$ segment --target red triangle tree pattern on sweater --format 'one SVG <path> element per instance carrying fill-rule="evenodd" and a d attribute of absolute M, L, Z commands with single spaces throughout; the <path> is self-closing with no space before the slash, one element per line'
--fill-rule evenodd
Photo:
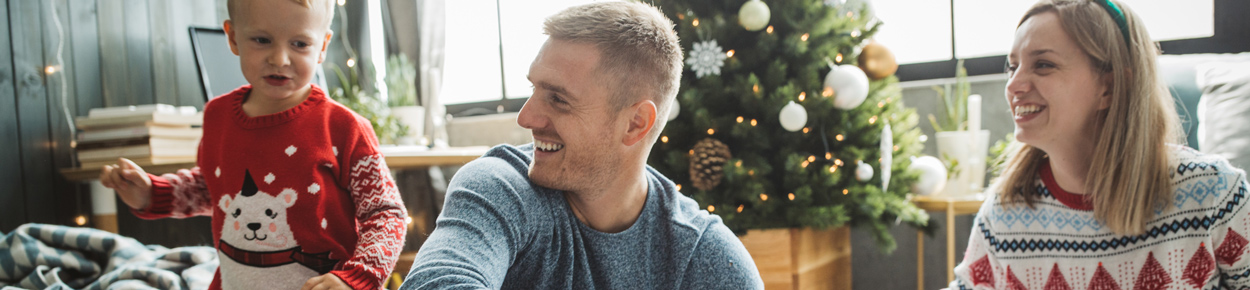
<path fill-rule="evenodd" d="M 1119 290 L 1121 289 L 1111 275 L 1107 271 L 1100 262 L 1087 288 L 1089 290 Z"/>
<path fill-rule="evenodd" d="M 1007 289 L 1010 290 L 1029 290 L 1023 284 L 1016 276 L 1009 266 L 1006 267 Z"/>
<path fill-rule="evenodd" d="M 1244 252 L 1246 246 L 1249 241 L 1231 228 L 1229 228 L 1224 240 L 1217 249 L 1215 253 L 1217 260 L 1221 263 L 1227 265 L 1231 265 L 1239 260 Z"/>
<path fill-rule="evenodd" d="M 976 286 L 984 285 L 990 287 L 994 287 L 994 281 L 992 265 L 990 263 L 988 254 L 974 263 L 971 267 L 971 271 L 973 283 Z"/>
<path fill-rule="evenodd" d="M 1052 268 L 1048 276 L 1047 281 L 1043 287 L 1043 290 L 1072 290 L 1059 268 L 1057 263 L 1055 263 Z"/>
<path fill-rule="evenodd" d="M 1205 243 L 1201 243 L 1198 249 L 1187 264 L 1182 276 L 1185 281 L 1195 288 L 1202 288 L 1209 278 L 1212 271 L 1215 267 L 1215 262 L 1209 251 L 1205 247 Z"/>
<path fill-rule="evenodd" d="M 1167 287 L 1172 281 L 1168 274 L 1153 255 L 1153 252 L 1150 252 L 1135 282 L 1134 290 L 1160 290 L 1167 289 Z"/>

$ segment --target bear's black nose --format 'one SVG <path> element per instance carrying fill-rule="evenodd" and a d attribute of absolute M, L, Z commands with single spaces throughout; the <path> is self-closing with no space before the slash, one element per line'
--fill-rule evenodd
<path fill-rule="evenodd" d="M 249 223 L 248 225 L 247 223 L 247 228 L 248 228 L 254 231 L 259 230 L 261 227 L 260 223 Z"/>

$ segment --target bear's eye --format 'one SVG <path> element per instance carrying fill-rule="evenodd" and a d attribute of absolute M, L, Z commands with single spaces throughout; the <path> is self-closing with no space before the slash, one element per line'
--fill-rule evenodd
<path fill-rule="evenodd" d="M 265 211 L 265 215 L 270 217 L 271 218 L 276 218 L 278 214 L 270 209 L 266 209 Z"/>
<path fill-rule="evenodd" d="M 241 213 L 241 209 L 236 209 L 232 215 L 233 217 L 237 218 Z"/>

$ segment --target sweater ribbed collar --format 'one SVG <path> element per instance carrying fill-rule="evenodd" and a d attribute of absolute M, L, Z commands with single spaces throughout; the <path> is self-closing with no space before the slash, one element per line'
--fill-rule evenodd
<path fill-rule="evenodd" d="M 252 88 L 252 85 L 245 85 L 229 93 L 231 107 L 234 112 L 235 120 L 238 125 L 244 129 L 256 129 L 279 125 L 295 119 L 305 112 L 317 107 L 326 101 L 326 97 L 324 91 L 316 85 L 312 85 L 308 97 L 302 102 L 294 107 L 281 112 L 262 116 L 250 117 L 244 111 L 242 106 Z"/>
<path fill-rule="evenodd" d="M 1046 188 L 1054 198 L 1066 206 L 1073 209 L 1080 210 L 1089 211 L 1093 210 L 1092 200 L 1088 199 L 1086 194 L 1082 194 L 1070 193 L 1062 189 L 1054 179 L 1052 169 L 1049 162 L 1042 162 L 1041 168 L 1039 169 L 1039 173 Z"/>

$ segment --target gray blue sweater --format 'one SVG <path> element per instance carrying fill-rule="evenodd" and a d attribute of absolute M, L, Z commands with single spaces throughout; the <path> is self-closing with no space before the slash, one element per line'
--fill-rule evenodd
<path fill-rule="evenodd" d="M 763 289 L 762 281 L 753 261 L 739 240 L 717 217 L 699 209 L 695 201 L 679 193 L 673 183 L 652 168 L 647 167 L 648 195 L 644 207 L 635 224 L 620 233 L 605 233 L 590 228 L 576 218 L 560 191 L 536 186 L 528 178 L 528 168 L 533 152 L 532 144 L 518 147 L 502 145 L 490 150 L 482 157 L 464 166 L 451 181 L 443 210 L 436 223 L 436 228 L 421 248 L 401 289 Z"/>

